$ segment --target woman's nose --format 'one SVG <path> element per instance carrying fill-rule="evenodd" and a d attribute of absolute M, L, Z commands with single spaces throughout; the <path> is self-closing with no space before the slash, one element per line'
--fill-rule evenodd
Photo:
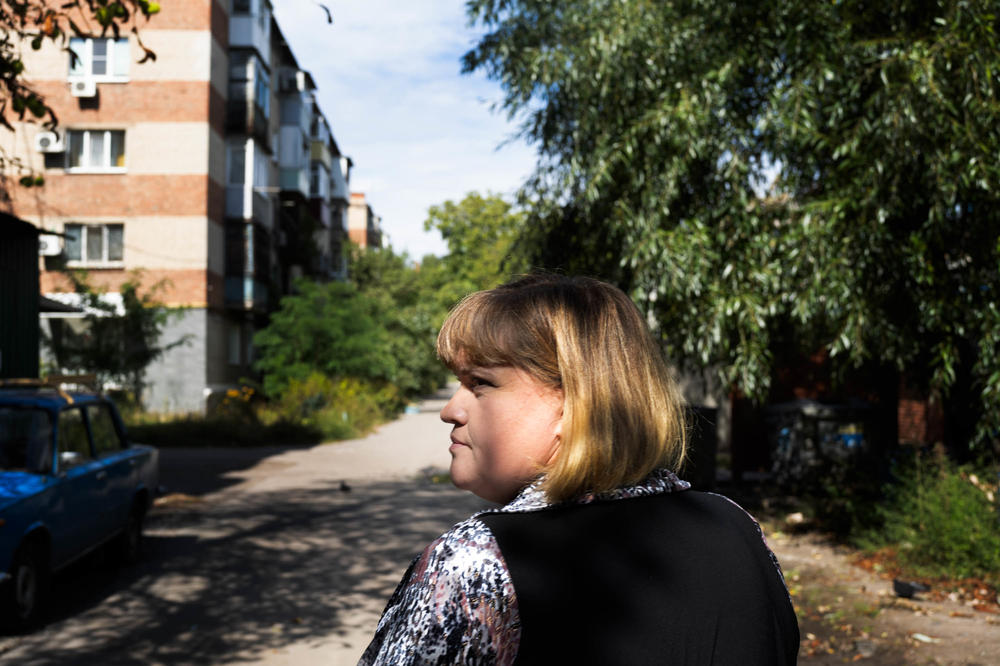
<path fill-rule="evenodd" d="M 461 403 L 461 398 L 464 388 L 459 387 L 440 412 L 440 417 L 442 421 L 455 425 L 463 425 L 467 420 L 467 413 Z"/>

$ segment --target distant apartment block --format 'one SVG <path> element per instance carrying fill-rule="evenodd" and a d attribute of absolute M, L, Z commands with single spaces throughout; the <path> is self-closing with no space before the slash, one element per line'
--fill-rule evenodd
<path fill-rule="evenodd" d="M 343 155 L 315 98 L 316 84 L 300 67 L 274 20 L 268 0 L 174 0 L 140 33 L 144 44 L 155 52 L 157 60 L 137 65 L 142 53 L 134 38 L 72 39 L 71 47 L 80 59 L 73 65 L 67 53 L 54 45 L 24 52 L 27 77 L 53 107 L 61 124 L 55 134 L 28 123 L 2 138 L 10 154 L 18 155 L 46 176 L 44 189 L 15 188 L 11 212 L 38 227 L 48 243 L 42 262 L 40 289 L 47 297 L 66 300 L 70 288 L 59 267 L 86 269 L 92 282 L 115 292 L 134 270 L 141 270 L 143 284 L 166 283 L 160 298 L 176 310 L 162 340 L 189 339 L 149 369 L 147 407 L 162 411 L 202 410 L 253 372 L 253 337 L 298 276 L 343 280 L 351 160 Z M 72 320 L 50 319 L 42 323 L 51 330 L 73 325 Z"/>
<path fill-rule="evenodd" d="M 362 248 L 374 247 L 378 248 L 382 246 L 382 240 L 381 217 L 375 214 L 366 200 L 364 193 L 352 192 L 350 196 L 350 204 L 348 212 L 348 232 L 350 240 Z"/>

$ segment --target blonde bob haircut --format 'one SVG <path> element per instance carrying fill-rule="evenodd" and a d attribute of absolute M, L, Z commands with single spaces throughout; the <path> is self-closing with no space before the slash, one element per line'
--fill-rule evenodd
<path fill-rule="evenodd" d="M 471 294 L 453 308 L 437 338 L 437 353 L 448 367 L 459 374 L 462 368 L 508 366 L 519 368 L 541 383 L 563 392 L 562 435 L 554 460 L 538 472 L 546 474 L 542 485 L 551 502 L 568 500 L 590 492 L 598 493 L 639 481 L 659 467 L 677 470 L 685 455 L 685 429 L 681 396 L 656 344 L 636 306 L 620 289 L 591 278 L 536 274 L 521 277 L 496 288 Z"/>

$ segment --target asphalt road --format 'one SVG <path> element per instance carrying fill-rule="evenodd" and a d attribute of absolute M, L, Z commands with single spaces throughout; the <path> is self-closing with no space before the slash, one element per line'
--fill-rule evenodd
<path fill-rule="evenodd" d="M 412 557 L 429 541 L 485 504 L 437 478 L 448 466 L 448 427 L 437 419 L 443 395 L 423 402 L 419 413 L 406 415 L 364 439 L 305 448 L 227 449 L 162 449 L 161 480 L 168 490 L 148 519 L 144 561 L 124 570 L 93 556 L 56 576 L 50 616 L 45 627 L 25 636 L 0 635 L 0 664 L 354 664 L 373 633 L 378 615 Z"/>

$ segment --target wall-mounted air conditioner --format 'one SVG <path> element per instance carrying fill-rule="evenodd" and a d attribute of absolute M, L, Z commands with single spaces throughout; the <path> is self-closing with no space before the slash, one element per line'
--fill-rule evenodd
<path fill-rule="evenodd" d="M 65 151 L 65 146 L 56 133 L 51 131 L 42 131 L 35 135 L 35 148 L 38 152 L 45 153 L 60 153 Z"/>
<path fill-rule="evenodd" d="M 58 235 L 50 234 L 41 234 L 38 239 L 39 245 L 39 254 L 42 256 L 59 256 L 62 252 L 62 246 L 60 238 Z"/>
<path fill-rule="evenodd" d="M 82 97 L 86 98 L 96 96 L 97 92 L 97 85 L 95 80 L 91 78 L 83 78 L 70 81 L 70 88 L 72 96 L 77 97 Z"/>

